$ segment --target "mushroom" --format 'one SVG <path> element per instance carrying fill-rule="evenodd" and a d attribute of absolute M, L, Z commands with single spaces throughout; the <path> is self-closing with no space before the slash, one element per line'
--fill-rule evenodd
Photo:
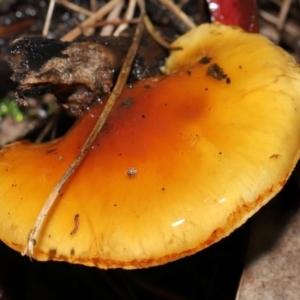
<path fill-rule="evenodd" d="M 174 42 L 174 46 L 180 46 L 184 50 L 172 52 L 163 69 L 167 75 L 142 81 L 124 89 L 105 125 L 97 137 L 89 153 L 63 189 L 44 223 L 34 249 L 34 259 L 66 261 L 104 268 L 140 268 L 163 264 L 192 254 L 222 239 L 243 223 L 280 191 L 290 175 L 299 157 L 300 143 L 300 70 L 293 58 L 262 36 L 243 32 L 240 28 L 218 24 L 204 24 L 194 29 Z M 88 111 L 64 137 L 44 144 L 33 144 L 26 142 L 18 142 L 3 148 L 0 154 L 0 238 L 13 249 L 22 252 L 26 246 L 28 234 L 52 189 L 75 158 L 104 106 L 98 105 Z"/>

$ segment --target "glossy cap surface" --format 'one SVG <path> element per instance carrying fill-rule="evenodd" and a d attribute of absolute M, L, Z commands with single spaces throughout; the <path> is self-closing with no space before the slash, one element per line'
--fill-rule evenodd
<path fill-rule="evenodd" d="M 104 268 L 139 268 L 159 265 L 195 253 L 226 236 L 243 223 L 282 188 L 299 158 L 300 140 L 300 75 L 299 68 L 293 59 L 262 36 L 246 33 L 236 28 L 214 24 L 200 26 L 178 40 L 176 44 L 182 45 L 185 50 L 172 53 L 164 70 L 171 75 L 137 83 L 131 89 L 125 88 L 88 155 L 63 189 L 43 226 L 34 250 L 34 258 L 41 260 L 54 259 Z M 6 146 L 0 153 L 0 239 L 17 251 L 23 251 L 30 231 L 46 199 L 57 182 L 76 156 L 102 109 L 100 105 L 87 113 L 62 139 L 39 145 L 21 142 Z M 72 235 L 75 214 L 79 214 L 77 231 Z"/>

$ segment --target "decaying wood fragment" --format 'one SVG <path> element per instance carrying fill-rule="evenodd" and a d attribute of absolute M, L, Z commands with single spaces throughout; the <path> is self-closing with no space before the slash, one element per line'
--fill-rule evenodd
<path fill-rule="evenodd" d="M 127 51 L 130 44 L 131 38 L 119 37 L 100 37 L 93 40 L 89 40 L 73 42 L 63 42 L 58 40 L 35 37 L 18 39 L 13 44 L 9 58 L 10 65 L 14 72 L 11 79 L 19 84 L 16 94 L 17 101 L 21 104 L 26 105 L 26 98 L 30 97 L 35 98 L 46 93 L 53 93 L 70 115 L 77 117 L 93 104 L 99 102 L 103 96 L 111 92 Z M 141 45 L 133 66 L 130 77 L 130 81 L 139 80 L 151 76 L 158 75 L 159 72 L 158 63 L 164 59 L 166 52 L 149 36 L 145 36 Z"/>

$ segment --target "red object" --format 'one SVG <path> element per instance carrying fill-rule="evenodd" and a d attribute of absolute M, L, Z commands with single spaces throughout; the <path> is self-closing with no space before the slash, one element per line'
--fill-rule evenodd
<path fill-rule="evenodd" d="M 223 24 L 228 25 L 239 26 L 245 30 L 249 32 L 258 32 L 258 18 L 256 0 L 207 0 L 208 5 L 211 16 L 211 21 L 217 21 Z"/>

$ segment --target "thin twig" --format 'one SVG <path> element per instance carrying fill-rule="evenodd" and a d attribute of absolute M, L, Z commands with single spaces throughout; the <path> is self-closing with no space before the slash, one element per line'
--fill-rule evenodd
<path fill-rule="evenodd" d="M 50 0 L 50 1 L 47 13 L 46 18 L 44 25 L 43 31 L 42 32 L 42 36 L 46 37 L 48 33 L 50 25 L 50 24 L 52 17 L 55 5 L 55 0 Z"/>
<path fill-rule="evenodd" d="M 160 3 L 164 5 L 177 17 L 189 28 L 191 29 L 197 26 L 195 24 L 192 20 L 191 22 L 190 18 L 172 1 L 168 0 L 167 0 L 159 0 Z"/>
<path fill-rule="evenodd" d="M 122 8 L 124 4 L 124 1 L 122 1 L 116 5 L 110 12 L 106 19 L 109 21 L 113 20 L 117 18 L 119 18 Z M 106 25 L 106 26 L 102 28 L 100 35 L 103 36 L 110 36 L 112 33 L 114 29 L 114 26 L 112 25 Z"/>
<path fill-rule="evenodd" d="M 285 23 L 288 12 L 292 3 L 292 0 L 284 0 L 281 7 L 279 15 L 279 17 L 277 25 L 277 29 L 280 31 L 282 30 Z"/>
<path fill-rule="evenodd" d="M 82 32 L 82 27 L 91 25 L 96 21 L 100 19 L 112 10 L 115 6 L 117 4 L 123 0 L 112 0 L 103 6 L 90 17 L 84 21 L 78 26 L 61 38 L 61 41 L 72 41 L 79 36 Z"/>
<path fill-rule="evenodd" d="M 156 31 L 148 16 L 146 15 L 144 15 L 144 20 L 145 26 L 147 30 L 154 40 L 163 47 L 170 50 L 182 50 L 182 48 L 180 47 L 174 47 L 163 39 Z"/>
<path fill-rule="evenodd" d="M 177 5 L 181 10 L 183 6 L 189 2 L 189 0 L 179 0 L 177 4 Z"/>
<path fill-rule="evenodd" d="M 93 14 L 93 12 L 85 9 L 85 8 L 82 7 L 72 3 L 70 1 L 64 0 L 56 0 L 56 3 L 58 3 L 74 11 L 82 14 L 88 16 L 92 16 Z"/>
<path fill-rule="evenodd" d="M 134 13 L 134 12 L 136 5 L 136 0 L 129 0 L 129 2 L 127 10 L 125 14 L 125 20 L 130 21 L 128 20 L 132 20 Z M 124 23 L 119 26 L 118 27 L 113 34 L 113 36 L 120 36 L 118 35 L 128 27 L 128 23 Z"/>
<path fill-rule="evenodd" d="M 41 143 L 44 139 L 46 135 L 47 135 L 57 122 L 61 114 L 61 112 L 59 108 L 55 111 L 50 120 L 48 120 L 47 124 L 43 129 L 36 139 L 35 138 L 35 143 Z M 52 137 L 51 140 L 53 139 Z"/>
<path fill-rule="evenodd" d="M 259 12 L 259 16 L 263 19 L 268 22 L 273 26 L 272 28 L 273 30 L 271 36 L 268 37 L 270 38 L 277 43 L 279 42 L 280 36 L 278 32 L 278 30 L 276 30 L 276 26 L 278 23 L 278 17 L 275 15 L 266 11 L 260 10 Z M 285 32 L 290 35 L 294 37 L 299 36 L 299 30 L 297 26 L 293 26 L 291 22 L 287 21 L 282 29 L 283 34 Z"/>
<path fill-rule="evenodd" d="M 125 24 L 123 23 L 132 24 L 137 24 L 139 22 L 139 18 L 134 18 L 130 20 L 118 19 L 113 20 L 109 21 L 105 20 L 98 22 L 92 25 L 82 27 L 84 28 L 92 27 L 94 28 L 98 27 L 102 27 L 109 24 L 116 25 Z"/>
<path fill-rule="evenodd" d="M 97 10 L 97 5 L 96 1 L 98 0 L 90 0 L 90 3 L 91 11 L 94 12 Z"/>
<path fill-rule="evenodd" d="M 278 21 L 278 18 L 272 14 L 267 11 L 261 10 L 259 12 L 260 17 L 264 19 L 268 22 L 269 22 L 274 25 L 276 25 Z"/>
<path fill-rule="evenodd" d="M 142 19 L 144 14 L 142 11 L 141 15 L 141 19 L 136 28 L 132 43 L 127 53 L 115 86 L 105 106 L 94 127 L 76 158 L 67 170 L 54 188 L 44 205 L 32 229 L 29 234 L 28 240 L 25 248 L 22 254 L 32 257 L 34 252 L 34 246 L 45 219 L 46 219 L 51 208 L 55 202 L 61 190 L 71 176 L 76 170 L 90 149 L 93 142 L 101 129 L 113 107 L 117 99 L 121 93 L 129 75 L 133 61 L 137 52 L 143 32 L 144 26 Z"/>
<path fill-rule="evenodd" d="M 137 0 L 139 6 L 140 12 L 141 10 L 141 15 L 142 17 L 146 14 L 145 1 L 146 0 Z"/>

